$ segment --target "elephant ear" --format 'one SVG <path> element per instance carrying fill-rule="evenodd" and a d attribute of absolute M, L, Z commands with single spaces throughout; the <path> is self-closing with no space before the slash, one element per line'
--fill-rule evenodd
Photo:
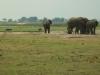
<path fill-rule="evenodd" d="M 94 21 L 96 25 L 96 26 L 100 23 L 96 20 L 98 19 L 92 19 L 92 21 Z"/>
<path fill-rule="evenodd" d="M 50 20 L 48 20 L 51 25 L 52 23 L 52 21 Z"/>

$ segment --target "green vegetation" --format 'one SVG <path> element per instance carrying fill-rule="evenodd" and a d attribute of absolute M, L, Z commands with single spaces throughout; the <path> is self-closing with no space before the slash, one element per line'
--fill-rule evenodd
<path fill-rule="evenodd" d="M 13 32 L 37 32 L 39 28 L 42 28 L 43 31 L 43 26 L 38 24 L 37 25 L 31 24 L 27 25 L 29 24 L 19 25 L 14 24 L 16 25 L 11 24 L 13 25 L 0 25 L 0 31 L 2 32 L 7 30 L 5 29 L 12 29 Z M 52 25 L 51 28 L 51 30 L 56 31 L 60 31 L 58 30 L 62 31 L 66 31 L 66 25 Z"/>
<path fill-rule="evenodd" d="M 74 37 L 75 35 L 72 37 L 72 35 L 63 35 L 57 34 L 59 35 L 51 34 L 42 34 L 38 33 L 36 34 L 32 33 L 28 34 L 15 34 L 9 33 L 4 32 L 4 34 L 0 34 L 0 75 L 99 75 L 100 73 L 100 35 L 93 36 L 89 36 L 85 37 L 80 35 L 82 37 Z"/>
<path fill-rule="evenodd" d="M 23 24 L 25 25 L 21 24 L 8 24 L 10 25 L 4 24 L 4 25 L 0 25 L 0 32 L 6 31 L 6 29 L 12 29 L 13 32 L 38 32 L 38 29 L 41 28 L 42 28 L 43 31 L 43 26 L 40 24 Z M 52 25 L 51 28 L 52 31 L 66 31 L 67 29 L 67 25 L 63 24 L 59 25 L 60 24 L 56 25 L 58 24 L 54 25 Z M 100 29 L 100 25 L 96 28 L 99 29 Z"/>

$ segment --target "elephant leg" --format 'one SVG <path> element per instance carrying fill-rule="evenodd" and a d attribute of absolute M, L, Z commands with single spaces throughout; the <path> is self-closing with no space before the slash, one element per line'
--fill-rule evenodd
<path fill-rule="evenodd" d="M 86 30 L 86 34 L 90 34 L 90 29 L 87 25 Z"/>
<path fill-rule="evenodd" d="M 79 34 L 79 29 L 77 27 L 75 30 L 75 34 Z"/>
<path fill-rule="evenodd" d="M 45 27 L 45 33 L 47 33 L 47 29 Z"/>
<path fill-rule="evenodd" d="M 89 34 L 91 34 L 92 30 L 93 29 L 89 28 Z"/>
<path fill-rule="evenodd" d="M 67 28 L 68 32 L 68 34 L 72 34 L 72 28 Z"/>
<path fill-rule="evenodd" d="M 90 34 L 91 32 L 91 28 L 89 26 L 88 29 L 87 33 Z"/>
<path fill-rule="evenodd" d="M 83 28 L 82 26 L 80 33 L 83 34 L 85 34 L 83 32 Z"/>
<path fill-rule="evenodd" d="M 82 34 L 82 30 L 80 30 L 80 34 Z"/>
<path fill-rule="evenodd" d="M 85 34 L 85 30 L 83 26 L 82 30 L 82 34 Z"/>
<path fill-rule="evenodd" d="M 83 30 L 84 34 L 86 34 L 86 27 L 85 25 Z"/>
<path fill-rule="evenodd" d="M 43 28 L 44 26 L 44 33 L 46 33 L 46 25 L 44 23 Z"/>
<path fill-rule="evenodd" d="M 88 34 L 90 34 L 90 30 L 88 28 L 86 32 Z"/>
<path fill-rule="evenodd" d="M 83 30 L 81 26 L 80 29 L 80 34 L 83 34 Z"/>
<path fill-rule="evenodd" d="M 70 29 L 69 34 L 72 34 L 73 30 L 74 29 Z"/>
<path fill-rule="evenodd" d="M 83 32 L 85 35 L 86 33 L 86 27 L 84 27 Z"/>
<path fill-rule="evenodd" d="M 77 34 L 77 30 L 75 28 L 75 34 Z"/>
<path fill-rule="evenodd" d="M 90 31 L 93 36 L 94 32 L 92 28 L 91 27 Z"/>
<path fill-rule="evenodd" d="M 50 27 L 47 28 L 48 33 L 50 33 Z"/>
<path fill-rule="evenodd" d="M 44 32 L 47 33 L 47 29 L 48 28 L 44 27 Z"/>
<path fill-rule="evenodd" d="M 93 32 L 94 36 L 96 33 L 95 34 L 96 28 L 95 26 Z"/>

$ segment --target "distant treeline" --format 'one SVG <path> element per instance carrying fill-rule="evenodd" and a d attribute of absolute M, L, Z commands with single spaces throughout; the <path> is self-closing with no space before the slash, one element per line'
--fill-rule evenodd
<path fill-rule="evenodd" d="M 0 24 L 41 24 L 43 20 L 44 19 L 39 19 L 39 18 L 35 16 L 33 17 L 22 17 L 16 20 L 12 19 L 3 18 L 1 22 L 0 20 Z M 67 19 L 58 17 L 54 17 L 56 18 L 51 19 L 54 25 L 55 24 L 62 24 L 67 22 Z"/>

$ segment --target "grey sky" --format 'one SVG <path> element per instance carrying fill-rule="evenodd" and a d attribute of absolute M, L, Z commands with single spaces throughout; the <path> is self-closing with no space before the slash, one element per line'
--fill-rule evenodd
<path fill-rule="evenodd" d="M 45 16 L 49 18 L 58 17 L 62 17 L 69 18 L 74 16 L 75 17 L 80 16 L 84 16 L 90 18 L 95 18 L 100 19 L 100 15 L 99 17 L 100 11 L 100 0 L 0 0 L 0 18 L 19 18 L 23 16 L 27 17 L 34 16 L 38 16 L 39 18 L 43 18 Z"/>

